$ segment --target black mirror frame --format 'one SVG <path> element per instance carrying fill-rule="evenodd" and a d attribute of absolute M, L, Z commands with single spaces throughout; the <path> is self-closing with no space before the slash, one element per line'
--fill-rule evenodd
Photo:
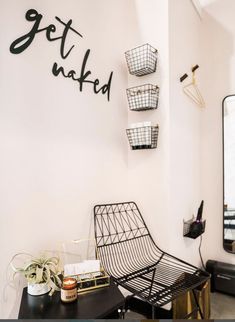
<path fill-rule="evenodd" d="M 225 196 L 224 177 L 224 116 L 225 100 L 230 97 L 235 97 L 235 94 L 230 94 L 232 95 L 228 95 L 223 99 L 222 104 L 222 161 L 223 185 L 223 202 L 222 206 L 223 220 L 223 249 L 227 252 L 233 254 L 235 254 L 235 253 L 227 249 L 225 246 L 224 239 L 225 241 L 224 230 L 224 210 Z"/>

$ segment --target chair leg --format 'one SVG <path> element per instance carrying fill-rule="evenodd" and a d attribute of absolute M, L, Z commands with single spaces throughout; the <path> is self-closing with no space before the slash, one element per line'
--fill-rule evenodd
<path fill-rule="evenodd" d="M 155 318 L 155 308 L 152 304 L 152 320 L 156 319 Z"/>
<path fill-rule="evenodd" d="M 126 311 L 124 305 L 122 308 L 118 309 L 118 311 L 119 319 L 125 320 L 123 319 L 125 319 L 125 315 Z"/>
<path fill-rule="evenodd" d="M 128 295 L 125 299 L 125 300 L 124 310 L 127 312 L 129 308 L 129 300 L 134 296 L 132 295 Z"/>
<path fill-rule="evenodd" d="M 195 293 L 195 292 L 194 288 L 192 291 L 196 305 L 198 309 L 200 316 L 202 320 L 204 319 L 204 315 L 203 314 L 200 306 Z"/>

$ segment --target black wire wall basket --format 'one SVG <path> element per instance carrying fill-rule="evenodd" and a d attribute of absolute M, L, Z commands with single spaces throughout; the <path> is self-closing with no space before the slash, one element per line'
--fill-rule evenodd
<path fill-rule="evenodd" d="M 195 239 L 205 232 L 206 222 L 206 220 L 203 220 L 200 222 L 202 229 L 200 234 L 192 234 L 191 231 L 191 226 L 193 222 L 195 222 L 196 219 L 194 217 L 190 219 L 191 220 L 185 221 L 183 223 L 183 236 L 186 237 L 190 238 Z"/>
<path fill-rule="evenodd" d="M 157 56 L 158 52 L 155 48 L 148 44 L 144 44 L 126 52 L 125 51 L 125 55 L 130 75 L 143 76 L 152 73 L 156 71 L 157 63 Z"/>
<path fill-rule="evenodd" d="M 148 149 L 152 149 L 157 148 L 158 134 L 159 130 L 159 126 L 157 125 L 155 126 L 144 126 L 140 127 L 130 128 L 126 130 L 128 139 L 132 150 Z"/>
<path fill-rule="evenodd" d="M 130 110 L 136 111 L 140 111 L 153 109 L 157 109 L 158 105 L 159 95 L 159 87 L 156 85 L 146 84 L 144 85 L 130 88 L 126 90 Z"/>

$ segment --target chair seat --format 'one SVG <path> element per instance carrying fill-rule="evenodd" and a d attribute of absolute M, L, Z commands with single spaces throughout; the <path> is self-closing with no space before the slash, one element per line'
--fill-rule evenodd
<path fill-rule="evenodd" d="M 200 270 L 195 270 L 195 272 L 186 272 L 181 269 L 175 267 L 166 262 L 167 255 L 164 255 L 161 261 L 150 266 L 142 269 L 138 271 L 135 271 L 119 278 L 114 279 L 117 283 L 131 292 L 136 295 L 143 299 L 149 303 L 156 306 L 162 306 L 170 302 L 181 294 L 186 292 L 200 285 L 209 278 L 208 277 L 207 273 L 203 274 Z"/>

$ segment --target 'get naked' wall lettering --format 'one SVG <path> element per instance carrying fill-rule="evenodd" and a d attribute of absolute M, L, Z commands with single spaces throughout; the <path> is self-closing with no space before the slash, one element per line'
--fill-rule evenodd
<path fill-rule="evenodd" d="M 10 52 L 13 54 L 20 54 L 30 46 L 38 33 L 45 32 L 47 40 L 50 42 L 56 41 L 60 41 L 60 55 L 62 59 L 67 59 L 73 49 L 75 45 L 73 45 L 67 50 L 65 49 L 66 39 L 69 32 L 75 33 L 78 37 L 82 38 L 83 36 L 76 30 L 72 26 L 72 18 L 66 23 L 58 17 L 54 17 L 58 22 L 64 26 L 63 32 L 61 36 L 53 36 L 56 31 L 56 27 L 53 23 L 44 28 L 39 28 L 43 16 L 34 9 L 31 9 L 27 11 L 25 16 L 27 21 L 34 23 L 30 31 L 26 34 L 16 39 L 10 46 Z M 107 84 L 101 85 L 99 79 L 92 80 L 91 77 L 92 72 L 89 70 L 87 70 L 87 64 L 90 53 L 90 49 L 87 50 L 84 56 L 80 71 L 78 74 L 74 69 L 67 72 L 66 73 L 63 66 L 58 66 L 57 62 L 54 62 L 52 69 L 52 74 L 56 77 L 60 74 L 66 78 L 71 78 L 73 81 L 78 82 L 79 90 L 82 91 L 84 84 L 91 84 L 93 88 L 94 93 L 97 94 L 99 93 L 106 94 L 109 102 L 110 98 L 110 92 L 113 72 L 110 73 Z"/>

